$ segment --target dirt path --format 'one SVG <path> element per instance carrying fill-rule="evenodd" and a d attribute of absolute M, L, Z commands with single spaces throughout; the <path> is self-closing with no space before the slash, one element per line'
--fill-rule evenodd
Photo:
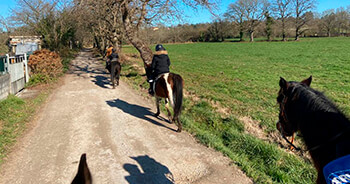
<path fill-rule="evenodd" d="M 176 183 L 196 183 L 200 184 L 225 183 L 253 183 L 242 172 L 233 165 L 229 159 L 224 157 L 219 153 L 199 144 L 187 132 L 175 133 L 176 126 L 151 116 L 155 109 L 154 103 L 144 99 L 123 83 L 114 90 L 110 88 L 108 75 L 104 73 L 103 67 L 95 60 L 90 58 L 91 53 L 86 51 L 81 53 L 73 62 L 74 70 L 65 77 L 65 84 L 59 88 L 51 97 L 34 122 L 35 127 L 26 134 L 18 143 L 15 150 L 9 156 L 0 169 L 0 183 L 6 184 L 23 183 L 27 184 L 62 183 L 70 183 L 76 173 L 78 161 L 82 153 L 87 153 L 87 160 L 95 184 L 105 184 L 109 183 L 118 184 L 157 183 L 161 184 Z"/>

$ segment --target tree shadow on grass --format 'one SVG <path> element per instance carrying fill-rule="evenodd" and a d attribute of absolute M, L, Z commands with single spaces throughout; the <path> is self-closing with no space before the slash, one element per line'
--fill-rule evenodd
<path fill-rule="evenodd" d="M 129 104 L 128 102 L 118 99 L 110 101 L 106 101 L 107 104 L 112 107 L 116 107 L 120 109 L 124 112 L 136 117 L 150 122 L 154 124 L 159 126 L 164 127 L 173 131 L 176 132 L 176 130 L 166 126 L 146 116 L 154 116 L 154 113 L 152 113 L 150 108 L 148 108 L 133 104 Z M 159 120 L 165 121 L 169 123 L 169 121 L 168 121 L 163 118 L 158 117 Z"/>
<path fill-rule="evenodd" d="M 152 184 L 174 184 L 174 181 L 173 176 L 169 169 L 165 166 L 158 162 L 154 159 L 149 157 L 148 155 L 143 155 L 145 156 L 130 157 L 133 159 L 138 162 L 142 169 L 142 171 L 139 169 L 137 165 L 131 164 L 124 164 L 123 167 L 128 173 L 129 171 L 130 176 L 126 176 L 125 178 L 129 184 L 143 184 L 147 183 Z"/>

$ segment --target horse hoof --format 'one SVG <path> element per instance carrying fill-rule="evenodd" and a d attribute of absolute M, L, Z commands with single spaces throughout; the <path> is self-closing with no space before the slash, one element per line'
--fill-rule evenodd
<path fill-rule="evenodd" d="M 153 115 L 156 117 L 158 117 L 160 113 L 157 113 Z"/>
<path fill-rule="evenodd" d="M 180 133 L 181 131 L 181 129 L 177 129 L 176 133 L 177 132 Z"/>

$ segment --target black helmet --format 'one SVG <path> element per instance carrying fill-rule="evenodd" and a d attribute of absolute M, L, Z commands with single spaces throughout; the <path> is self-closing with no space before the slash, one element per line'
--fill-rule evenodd
<path fill-rule="evenodd" d="M 166 50 L 163 46 L 162 44 L 157 44 L 155 48 L 156 51 Z"/>
<path fill-rule="evenodd" d="M 116 49 L 114 47 L 112 50 L 112 53 L 115 53 L 116 51 Z"/>

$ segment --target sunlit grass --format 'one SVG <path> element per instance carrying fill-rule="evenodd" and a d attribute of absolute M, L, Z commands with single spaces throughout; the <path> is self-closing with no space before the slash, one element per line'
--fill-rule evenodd
<path fill-rule="evenodd" d="M 279 87 L 279 77 L 283 77 L 288 80 L 300 81 L 312 75 L 313 79 L 311 86 L 323 92 L 331 99 L 348 115 L 350 114 L 350 38 L 314 38 L 310 39 L 303 39 L 299 42 L 271 42 L 239 43 L 233 42 L 213 43 L 173 44 L 166 45 L 171 62 L 171 71 L 180 74 L 184 79 L 186 92 L 198 97 L 200 101 L 191 101 L 191 99 L 184 99 L 184 109 L 181 119 L 184 124 L 185 129 L 195 135 L 199 141 L 222 152 L 229 157 L 249 176 L 256 182 L 261 183 L 311 183 L 315 181 L 315 171 L 310 162 L 299 157 L 288 153 L 279 148 L 276 143 L 270 143 L 244 133 L 244 125 L 237 118 L 247 116 L 260 123 L 269 132 L 275 131 L 278 109 L 276 103 L 276 98 Z M 226 117 L 219 113 L 207 102 L 219 102 L 221 106 L 231 110 L 230 116 Z M 127 78 L 134 83 L 137 88 L 141 86 L 148 87 L 141 75 Z M 136 49 L 127 47 L 123 49 L 127 53 L 136 53 Z M 131 73 L 133 69 L 131 65 L 125 73 Z"/>

